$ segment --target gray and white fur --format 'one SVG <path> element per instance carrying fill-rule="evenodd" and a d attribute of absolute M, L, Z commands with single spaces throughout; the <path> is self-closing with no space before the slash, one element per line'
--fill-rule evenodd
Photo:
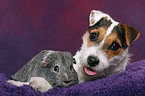
<path fill-rule="evenodd" d="M 42 51 L 31 59 L 32 60 L 25 65 L 12 76 L 12 78 L 15 80 L 8 80 L 8 82 L 16 86 L 30 85 L 33 89 L 38 90 L 42 92 L 45 92 L 50 89 L 54 87 L 55 86 L 67 87 L 71 85 L 77 84 L 78 82 L 78 77 L 76 72 L 73 67 L 73 61 L 74 61 L 72 56 L 71 53 L 67 52 L 54 51 L 48 50 L 44 50 Z"/>

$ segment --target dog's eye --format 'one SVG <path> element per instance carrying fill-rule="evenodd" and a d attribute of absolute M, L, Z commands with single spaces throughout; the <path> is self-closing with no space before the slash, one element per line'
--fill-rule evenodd
<path fill-rule="evenodd" d="M 74 57 L 73 59 L 73 63 L 76 64 L 76 61 Z"/>
<path fill-rule="evenodd" d="M 121 48 L 119 44 L 116 42 L 112 43 L 108 48 L 109 50 L 116 51 L 120 48 Z"/>
<path fill-rule="evenodd" d="M 56 65 L 54 68 L 54 71 L 59 72 L 59 66 Z"/>
<path fill-rule="evenodd" d="M 92 41 L 96 41 L 98 36 L 98 34 L 94 33 L 90 33 L 90 40 Z"/>

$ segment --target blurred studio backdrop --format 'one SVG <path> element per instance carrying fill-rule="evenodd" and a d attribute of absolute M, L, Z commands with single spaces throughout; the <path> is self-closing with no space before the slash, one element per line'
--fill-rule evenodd
<path fill-rule="evenodd" d="M 14 74 L 14 73 L 30 60 L 33 56 L 37 54 L 42 50 L 48 49 L 52 50 L 61 51 L 69 51 L 74 55 L 77 50 L 81 47 L 82 41 L 82 36 L 86 31 L 89 25 L 88 18 L 91 10 L 95 9 L 100 10 L 110 15 L 115 20 L 126 24 L 134 27 L 139 30 L 141 34 L 139 40 L 135 41 L 130 49 L 130 53 L 134 54 L 132 58 L 131 62 L 139 61 L 140 60 L 145 59 L 145 31 L 144 33 L 145 27 L 145 0 L 0 0 L 0 73 Z"/>

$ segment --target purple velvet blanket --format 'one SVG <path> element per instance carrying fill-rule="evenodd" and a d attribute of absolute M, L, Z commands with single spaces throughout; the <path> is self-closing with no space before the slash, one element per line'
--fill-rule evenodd
<path fill-rule="evenodd" d="M 52 89 L 45 93 L 41 93 L 37 91 L 34 91 L 31 87 L 27 86 L 20 87 L 16 87 L 6 82 L 6 80 L 10 78 L 10 76 L 3 73 L 0 74 L 0 96 L 41 96 L 47 96 L 51 95 L 61 96 L 59 95 L 66 96 L 91 96 L 96 95 L 100 96 L 104 95 L 109 96 L 145 96 L 145 60 L 144 60 L 136 62 L 132 63 L 131 63 L 127 65 L 126 71 L 110 76 L 106 77 L 107 78 L 99 79 L 94 81 L 90 81 L 80 84 L 75 85 L 67 88 L 64 88 L 56 87 Z"/>

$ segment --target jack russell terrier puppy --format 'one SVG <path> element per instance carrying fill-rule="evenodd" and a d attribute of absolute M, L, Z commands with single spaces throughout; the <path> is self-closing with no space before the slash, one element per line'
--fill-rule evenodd
<path fill-rule="evenodd" d="M 88 29 L 86 33 L 83 36 L 83 43 L 81 48 L 79 52 L 78 50 L 76 54 L 74 57 L 76 60 L 76 64 L 74 64 L 74 67 L 78 74 L 78 78 L 80 83 L 91 80 L 93 80 L 101 78 L 121 72 L 125 70 L 126 66 L 130 59 L 130 55 L 128 52 L 129 48 L 134 41 L 139 37 L 140 33 L 134 28 L 122 23 L 120 23 L 112 19 L 109 15 L 104 13 L 100 11 L 92 10 L 90 14 L 89 20 L 90 24 Z"/>

